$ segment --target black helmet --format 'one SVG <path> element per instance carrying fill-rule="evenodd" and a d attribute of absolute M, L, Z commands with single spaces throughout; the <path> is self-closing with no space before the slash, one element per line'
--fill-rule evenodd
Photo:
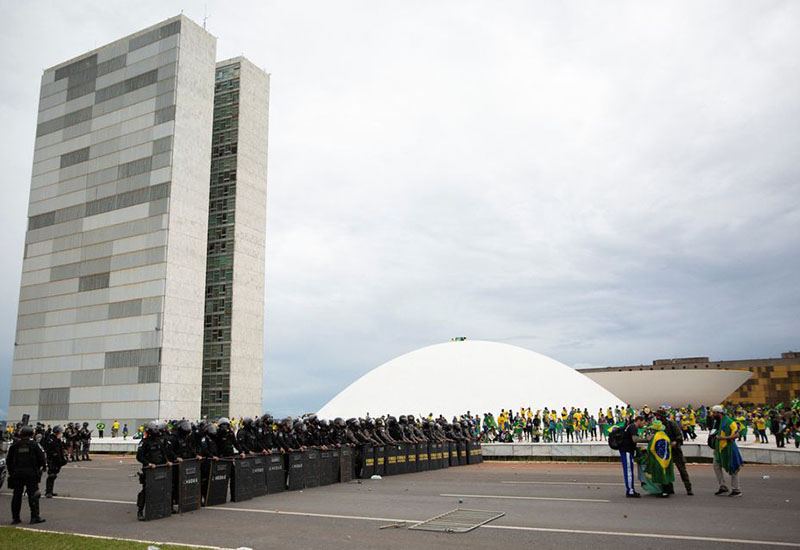
<path fill-rule="evenodd" d="M 343 427 L 345 426 L 345 422 L 343 418 L 339 417 L 336 417 L 334 421 L 334 426 L 339 427 Z"/>
<path fill-rule="evenodd" d="M 73 422 L 68 422 L 67 426 L 70 428 L 74 427 L 73 426 Z"/>
<path fill-rule="evenodd" d="M 347 425 L 352 426 L 356 426 L 358 425 L 358 421 L 356 418 L 352 417 L 346 421 L 346 423 Z"/>
<path fill-rule="evenodd" d="M 205 426 L 205 433 L 211 436 L 215 436 L 217 433 L 217 426 L 212 423 L 210 423 Z"/>
<path fill-rule="evenodd" d="M 230 420 L 226 417 L 222 417 L 218 420 L 217 425 L 220 430 L 226 431 L 231 429 L 231 425 Z"/>
<path fill-rule="evenodd" d="M 399 418 L 399 423 L 402 424 L 406 424 L 408 421 L 407 417 L 405 415 L 401 415 Z"/>
<path fill-rule="evenodd" d="M 28 425 L 25 425 L 20 428 L 19 432 L 19 436 L 22 437 L 30 437 L 34 435 L 34 430 L 32 426 Z"/>
<path fill-rule="evenodd" d="M 179 430 L 185 434 L 189 434 L 192 430 L 192 426 L 190 422 L 188 421 L 182 421 L 178 426 Z"/>
<path fill-rule="evenodd" d="M 293 427 L 296 430 L 301 430 L 305 425 L 302 420 L 299 420 L 299 419 L 295 421 L 294 420 Z"/>
<path fill-rule="evenodd" d="M 154 435 L 158 434 L 159 430 L 159 426 L 157 422 L 156 421 L 152 421 L 147 424 L 146 429 L 146 430 L 149 434 Z"/>
<path fill-rule="evenodd" d="M 293 423 L 291 417 L 287 417 L 282 420 L 281 425 L 286 428 L 291 428 Z"/>
<path fill-rule="evenodd" d="M 82 424 L 84 428 L 88 427 L 89 425 L 89 423 L 87 422 L 83 422 L 83 424 Z"/>
<path fill-rule="evenodd" d="M 60 425 L 56 425 L 52 430 L 53 433 L 62 433 L 63 431 L 63 427 Z"/>
<path fill-rule="evenodd" d="M 249 427 L 253 425 L 253 419 L 250 417 L 244 417 L 242 421 L 243 425 Z"/>
<path fill-rule="evenodd" d="M 273 420 L 273 416 L 267 413 L 267 414 L 262 415 L 261 419 L 260 419 L 262 423 L 267 424 L 272 424 L 274 419 Z"/>

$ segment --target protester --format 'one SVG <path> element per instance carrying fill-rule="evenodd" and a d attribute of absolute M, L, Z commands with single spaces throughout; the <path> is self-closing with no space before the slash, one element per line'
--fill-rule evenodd
<path fill-rule="evenodd" d="M 714 495 L 721 496 L 729 493 L 729 489 L 725 481 L 723 470 L 730 475 L 730 497 L 740 497 L 742 494 L 739 483 L 739 474 L 743 461 L 736 442 L 740 428 L 736 422 L 727 414 L 722 406 L 718 405 L 711 408 L 715 421 L 712 436 L 715 440 L 713 466 L 716 477 L 720 487 Z"/>

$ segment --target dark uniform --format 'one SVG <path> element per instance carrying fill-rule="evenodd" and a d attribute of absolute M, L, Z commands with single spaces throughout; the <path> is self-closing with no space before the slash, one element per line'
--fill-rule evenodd
<path fill-rule="evenodd" d="M 260 446 L 267 454 L 271 454 L 273 450 L 277 449 L 276 435 L 273 430 L 273 416 L 266 414 L 261 417 L 259 425 L 256 431 L 256 437 Z"/>
<path fill-rule="evenodd" d="M 78 432 L 78 441 L 76 444 L 80 446 L 80 460 L 87 461 L 91 461 L 89 454 L 92 430 L 89 427 L 88 422 L 84 422 L 82 428 Z"/>
<path fill-rule="evenodd" d="M 675 421 L 667 420 L 665 416 L 661 416 L 665 428 L 665 432 L 671 442 L 675 443 L 671 450 L 672 454 L 673 462 L 677 469 L 683 482 L 688 495 L 693 495 L 691 482 L 689 476 L 686 466 L 686 462 L 682 451 L 683 437 L 682 431 L 680 427 Z M 673 495 L 674 491 L 671 486 L 665 491 Z"/>
<path fill-rule="evenodd" d="M 145 468 L 149 465 L 163 465 L 176 459 L 167 442 L 160 432 L 155 422 L 151 422 L 147 428 L 147 437 L 142 439 L 137 450 L 137 459 Z M 145 481 L 145 476 L 140 472 L 139 477 L 142 488 L 137 497 L 137 518 L 144 521 L 145 492 L 146 490 Z"/>
<path fill-rule="evenodd" d="M 227 418 L 222 418 L 218 421 L 216 443 L 220 457 L 229 458 L 233 457 L 241 452 L 238 447 L 236 442 L 236 438 L 232 430 L 230 422 Z"/>
<path fill-rule="evenodd" d="M 257 429 L 254 420 L 247 416 L 243 421 L 244 426 L 236 432 L 236 440 L 238 448 L 244 453 L 261 453 L 264 449 L 261 445 L 258 439 Z"/>
<path fill-rule="evenodd" d="M 46 436 L 43 443 L 43 447 L 47 461 L 47 473 L 45 497 L 50 498 L 58 495 L 54 492 L 54 484 L 62 466 L 67 463 L 67 452 L 66 445 L 61 436 L 64 429 L 60 426 L 56 426 L 51 433 Z"/>
<path fill-rule="evenodd" d="M 31 524 L 41 523 L 45 520 L 40 517 L 39 501 L 40 497 L 39 486 L 41 475 L 47 464 L 45 454 L 39 445 L 30 438 L 35 434 L 31 426 L 23 426 L 18 434 L 20 438 L 12 444 L 7 454 L 6 463 L 9 475 L 9 488 L 14 489 L 11 504 L 13 523 L 17 524 L 21 522 L 20 516 L 23 492 L 27 492 L 31 515 Z"/>
<path fill-rule="evenodd" d="M 192 431 L 192 427 L 190 422 L 184 420 L 174 429 L 167 439 L 171 453 L 175 456 L 177 461 L 195 459 L 199 456 L 199 451 L 196 446 Z M 179 468 L 173 468 L 173 503 L 178 505 L 179 501 L 180 473 Z"/>
<path fill-rule="evenodd" d="M 219 454 L 216 442 L 217 428 L 214 424 L 208 424 L 203 429 L 201 434 L 199 434 L 199 453 L 203 460 L 201 464 L 201 498 L 203 505 L 205 505 L 209 484 L 209 480 L 211 468 L 211 461 L 218 460 Z"/>

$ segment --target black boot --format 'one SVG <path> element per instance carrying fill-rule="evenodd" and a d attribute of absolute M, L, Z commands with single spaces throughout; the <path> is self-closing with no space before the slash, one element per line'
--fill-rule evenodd
<path fill-rule="evenodd" d="M 40 494 L 38 490 L 32 495 L 29 495 L 29 504 L 31 512 L 31 517 L 30 524 L 37 524 L 42 523 L 46 520 L 40 517 L 40 513 L 39 500 Z"/>

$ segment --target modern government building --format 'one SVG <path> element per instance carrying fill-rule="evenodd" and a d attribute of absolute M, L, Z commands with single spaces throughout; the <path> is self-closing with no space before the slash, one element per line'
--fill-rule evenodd
<path fill-rule="evenodd" d="M 264 282 L 269 75 L 242 57 L 216 63 L 216 37 L 181 15 L 45 70 L 42 75 L 10 395 L 9 420 L 16 421 L 24 414 L 44 423 L 75 421 L 127 423 L 133 431 L 144 420 L 260 412 L 263 362 Z"/>
<path fill-rule="evenodd" d="M 182 14 L 46 70 L 42 76 L 17 322 L 8 419 L 13 422 L 28 414 L 31 420 L 53 424 L 67 421 L 127 423 L 131 429 L 152 419 L 253 415 L 262 411 L 265 254 L 269 75 L 242 57 L 216 62 L 216 39 Z M 720 401 L 767 403 L 786 402 L 800 393 L 800 353 L 788 352 L 779 358 L 711 362 L 705 357 L 653 361 L 653 365 L 576 370 L 530 350 L 489 342 L 468 342 L 461 338 L 458 342 L 427 347 L 383 364 L 353 383 L 319 411 L 325 414 L 359 416 L 368 412 L 452 413 L 498 411 L 501 407 L 634 404 L 713 405 Z M 494 387 L 482 375 L 494 368 L 514 374 L 499 379 L 506 385 Z M 467 402 L 442 402 L 441 383 Z M 412 373 L 437 381 L 418 393 Z M 462 391 L 453 391 L 453 379 L 465 384 Z"/>

